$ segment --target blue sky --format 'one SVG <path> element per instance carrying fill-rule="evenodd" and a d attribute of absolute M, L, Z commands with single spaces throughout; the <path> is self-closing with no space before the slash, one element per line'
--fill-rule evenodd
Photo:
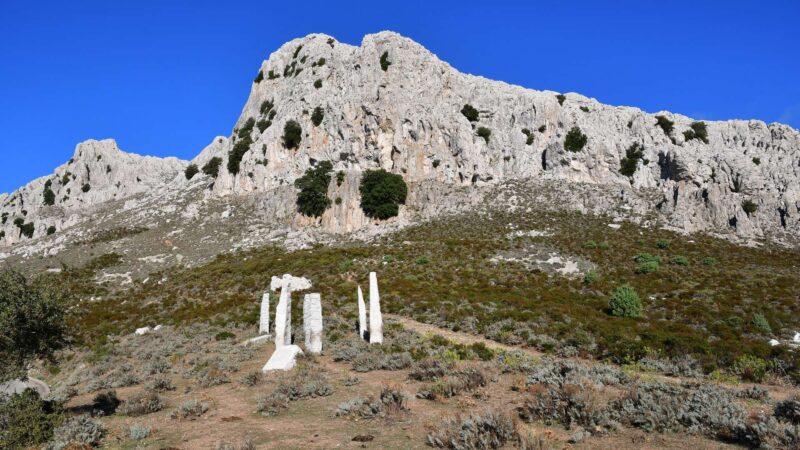
<path fill-rule="evenodd" d="M 395 2 L 299 1 L 70 1 L 0 2 L 0 155 L 0 192 L 9 192 L 69 159 L 77 142 L 91 138 L 115 138 L 124 150 L 145 154 L 191 158 L 217 135 L 228 135 L 243 105 L 261 61 L 287 40 L 314 32 L 327 33 L 346 43 L 358 44 L 364 34 L 390 29 L 414 39 L 460 70 L 537 89 L 580 93 L 610 104 L 637 106 L 647 111 L 668 110 L 707 120 L 737 118 L 784 122 L 800 129 L 800 1 L 568 1 L 490 2 L 410 1 Z"/>

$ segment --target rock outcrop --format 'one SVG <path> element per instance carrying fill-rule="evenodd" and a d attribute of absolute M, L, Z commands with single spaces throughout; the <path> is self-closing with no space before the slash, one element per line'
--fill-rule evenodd
<path fill-rule="evenodd" d="M 163 205 L 170 204 L 172 196 L 183 196 L 184 214 L 197 216 L 201 203 L 210 199 L 244 199 L 252 211 L 296 230 L 311 229 L 334 233 L 369 232 L 388 226 L 365 217 L 360 207 L 359 183 L 364 170 L 381 168 L 402 175 L 410 188 L 407 201 L 389 227 L 471 208 L 485 200 L 484 193 L 521 180 L 558 187 L 560 207 L 596 212 L 621 211 L 685 231 L 705 231 L 742 238 L 769 238 L 796 244 L 800 235 L 800 132 L 785 125 L 741 120 L 700 122 L 668 111 L 650 114 L 635 108 L 605 105 L 579 94 L 536 91 L 459 72 L 418 44 L 391 31 L 365 36 L 360 46 L 347 45 L 320 33 L 289 41 L 264 61 L 230 137 L 217 137 L 192 162 L 202 170 L 189 181 L 182 173 L 190 162 L 137 156 L 119 151 L 112 140 L 80 143 L 71 161 L 14 193 L 0 196 L 1 246 L 11 246 L 88 221 L 98 205 L 135 196 L 125 207 L 152 210 L 157 203 L 148 197 L 158 197 Z M 328 197 L 337 200 L 318 220 L 296 213 L 294 181 L 321 161 L 332 161 L 334 171 L 344 178 L 329 185 Z M 284 142 L 284 127 L 292 120 L 302 128 L 298 145 Z M 202 171 L 216 160 L 219 164 L 216 177 Z M 53 205 L 46 205 L 45 190 L 51 190 Z M 500 202 L 504 195 L 492 195 L 492 202 Z"/>

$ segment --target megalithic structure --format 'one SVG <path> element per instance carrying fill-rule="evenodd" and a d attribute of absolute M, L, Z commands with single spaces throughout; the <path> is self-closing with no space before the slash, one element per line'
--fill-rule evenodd
<path fill-rule="evenodd" d="M 369 296 L 370 308 L 369 314 L 370 332 L 370 344 L 382 344 L 383 340 L 383 335 L 382 316 L 380 306 L 380 300 L 377 281 L 377 277 L 375 272 L 370 272 L 369 276 L 370 286 Z"/>
<path fill-rule="evenodd" d="M 359 336 L 364 340 L 366 336 L 367 326 L 367 316 L 366 307 L 363 296 L 362 290 L 360 286 L 358 286 L 357 291 L 358 306 L 359 332 Z"/>
<path fill-rule="evenodd" d="M 291 327 L 289 322 L 290 318 L 290 308 L 289 304 L 291 300 L 291 289 L 287 284 L 282 287 L 275 315 L 275 347 L 277 348 L 291 344 Z M 289 313 L 287 318 L 287 312 Z M 289 339 L 286 339 L 287 335 Z"/>
<path fill-rule="evenodd" d="M 322 351 L 322 344 L 323 322 L 320 293 L 313 293 L 304 295 L 303 314 L 303 323 L 305 335 L 305 348 L 307 352 L 314 354 L 320 354 Z"/>
<path fill-rule="evenodd" d="M 262 296 L 260 311 L 259 335 L 264 335 L 269 333 L 269 327 L 270 323 L 269 318 L 269 292 L 265 292 Z"/>

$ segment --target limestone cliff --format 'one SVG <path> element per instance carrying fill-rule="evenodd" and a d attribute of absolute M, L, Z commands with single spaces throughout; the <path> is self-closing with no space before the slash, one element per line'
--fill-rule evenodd
<path fill-rule="evenodd" d="M 552 197 L 561 207 L 620 214 L 688 231 L 705 231 L 747 238 L 771 237 L 795 244 L 800 236 L 800 132 L 785 125 L 742 120 L 701 122 L 669 112 L 650 114 L 635 108 L 605 105 L 581 95 L 532 90 L 459 72 L 418 44 L 391 31 L 365 36 L 360 46 L 350 46 L 318 33 L 286 43 L 262 63 L 249 97 L 229 137 L 218 137 L 191 162 L 202 168 L 214 158 L 221 159 L 216 179 L 201 172 L 189 181 L 182 174 L 189 162 L 137 156 L 119 151 L 113 141 L 88 141 L 79 145 L 71 161 L 13 193 L 0 196 L 0 212 L 6 217 L 0 247 L 43 236 L 89 220 L 98 206 L 137 195 L 127 208 L 147 208 L 148 212 L 173 203 L 171 195 L 185 199 L 185 209 L 196 216 L 200 204 L 210 200 L 252 199 L 245 202 L 255 215 L 262 214 L 296 230 L 312 227 L 331 232 L 355 232 L 387 226 L 370 221 L 360 210 L 358 184 L 363 170 L 381 168 L 403 175 L 410 188 L 409 200 L 398 218 L 389 221 L 398 225 L 470 207 L 484 200 L 481 194 L 521 180 L 557 189 Z M 341 198 L 317 221 L 294 213 L 293 181 L 322 159 L 346 174 L 343 183 L 330 183 L 329 198 Z M 299 146 L 289 149 L 282 139 L 286 122 L 295 120 L 302 129 Z M 478 115 L 469 118 L 465 105 L 476 108 Z M 565 145 L 569 134 L 577 145 Z M 508 196 L 492 196 L 496 203 Z"/>

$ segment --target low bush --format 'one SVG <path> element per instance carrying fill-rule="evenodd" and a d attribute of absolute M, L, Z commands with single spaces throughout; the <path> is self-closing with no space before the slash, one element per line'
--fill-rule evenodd
<path fill-rule="evenodd" d="M 688 266 L 689 262 L 688 258 L 682 255 L 675 255 L 677 256 L 673 256 L 670 260 L 670 264 L 684 266 Z"/>
<path fill-rule="evenodd" d="M 762 334 L 767 335 L 771 334 L 772 330 L 770 325 L 766 318 L 760 313 L 757 313 L 753 315 L 751 322 L 755 330 Z"/>
<path fill-rule="evenodd" d="M 630 178 L 634 175 L 638 165 L 638 162 L 643 159 L 643 155 L 644 147 L 637 142 L 626 149 L 626 156 L 620 161 L 620 173 Z"/>
<path fill-rule="evenodd" d="M 46 187 L 43 192 L 43 204 L 47 206 L 51 206 L 55 204 L 55 193 L 48 187 Z"/>
<path fill-rule="evenodd" d="M 774 414 L 777 419 L 788 422 L 796 425 L 800 425 L 800 397 L 794 395 L 794 397 L 778 402 L 775 407 Z"/>
<path fill-rule="evenodd" d="M 377 398 L 356 398 L 338 405 L 336 412 L 336 416 L 357 416 L 364 419 L 369 419 L 379 417 L 384 417 L 395 416 L 408 410 L 406 394 L 395 388 L 384 386 Z"/>
<path fill-rule="evenodd" d="M 164 400 L 158 395 L 152 392 L 142 392 L 131 395 L 118 409 L 120 413 L 128 416 L 135 417 L 144 415 L 160 411 L 164 408 L 165 404 Z"/>
<path fill-rule="evenodd" d="M 765 379 L 767 372 L 767 362 L 760 358 L 752 355 L 745 354 L 737 358 L 734 362 L 731 368 L 731 372 L 738 376 L 744 381 L 761 382 Z"/>
<path fill-rule="evenodd" d="M 453 362 L 445 362 L 439 359 L 424 359 L 415 363 L 408 375 L 409 379 L 416 381 L 435 381 L 445 376 L 453 367 Z"/>
<path fill-rule="evenodd" d="M 384 51 L 380 58 L 380 66 L 383 71 L 387 71 L 389 67 L 392 63 L 389 59 L 388 51 Z"/>
<path fill-rule="evenodd" d="M 290 374 L 281 379 L 272 393 L 259 399 L 257 403 L 257 411 L 261 414 L 267 416 L 274 416 L 279 414 L 281 410 L 288 407 L 289 402 L 296 401 L 302 399 L 328 396 L 333 394 L 333 388 L 326 377 L 317 368 L 305 366 L 297 369 L 297 372 Z"/>
<path fill-rule="evenodd" d="M 196 164 L 189 164 L 186 168 L 184 172 L 185 177 L 187 180 L 191 180 L 199 171 L 199 170 Z"/>
<path fill-rule="evenodd" d="M 625 284 L 616 289 L 609 301 L 609 308 L 612 315 L 615 316 L 629 318 L 639 318 L 642 314 L 642 304 L 637 293 L 634 288 L 629 285 Z"/>
<path fill-rule="evenodd" d="M 465 116 L 470 122 L 475 122 L 479 120 L 479 114 L 478 110 L 469 104 L 465 104 L 461 110 L 461 114 Z"/>
<path fill-rule="evenodd" d="M 321 107 L 317 106 L 314 110 L 311 117 L 312 122 L 314 126 L 318 126 L 321 124 L 324 117 L 324 111 Z"/>
<path fill-rule="evenodd" d="M 749 216 L 757 211 L 758 207 L 758 205 L 754 202 L 748 199 L 747 199 L 742 202 L 742 208 L 747 215 Z"/>
<path fill-rule="evenodd" d="M 130 439 L 135 440 L 143 440 L 149 437 L 151 432 L 150 427 L 143 425 L 136 424 L 132 424 L 128 430 L 128 435 Z"/>
<path fill-rule="evenodd" d="M 573 126 L 567 134 L 564 143 L 564 147 L 567 151 L 574 152 L 579 152 L 583 149 L 586 144 L 588 139 L 586 135 L 582 133 L 579 127 Z"/>
<path fill-rule="evenodd" d="M 69 444 L 85 444 L 94 447 L 98 446 L 107 432 L 101 423 L 93 421 L 90 416 L 78 416 L 70 419 L 60 426 L 55 429 L 50 447 L 61 449 L 65 447 Z"/>
<path fill-rule="evenodd" d="M 684 137 L 687 142 L 692 140 L 697 139 L 707 144 L 709 143 L 707 129 L 705 122 L 693 122 L 690 126 L 691 129 L 686 131 L 683 133 Z"/>
<path fill-rule="evenodd" d="M 150 392 L 165 392 L 175 390 L 175 386 L 169 378 L 163 376 L 159 376 L 150 379 L 145 385 L 145 389 Z"/>
<path fill-rule="evenodd" d="M 417 394 L 417 397 L 423 399 L 434 400 L 453 397 L 462 393 L 471 391 L 479 387 L 483 387 L 487 385 L 489 381 L 488 375 L 480 369 L 475 367 L 466 367 L 453 372 L 449 374 L 444 378 L 431 385 L 421 388 Z"/>
<path fill-rule="evenodd" d="M 532 132 L 528 128 L 524 128 L 520 131 L 526 136 L 526 145 L 531 145 L 534 141 L 534 136 Z"/>
<path fill-rule="evenodd" d="M 240 171 L 240 167 L 241 161 L 246 153 L 249 151 L 252 141 L 248 133 L 246 137 L 236 142 L 228 154 L 228 158 L 227 169 L 230 174 L 237 175 Z"/>
<path fill-rule="evenodd" d="M 490 411 L 482 414 L 474 414 L 466 417 L 456 416 L 447 418 L 436 430 L 427 435 L 427 444 L 433 447 L 456 450 L 479 449 L 491 449 L 504 448 L 508 444 L 514 444 L 518 447 L 527 448 L 521 444 L 526 441 L 518 429 L 515 421 L 510 415 L 497 411 Z"/>
<path fill-rule="evenodd" d="M 205 175 L 211 176 L 212 178 L 216 178 L 219 172 L 219 168 L 222 162 L 222 159 L 218 157 L 213 157 L 203 166 L 202 171 Z"/>
<path fill-rule="evenodd" d="M 568 384 L 555 387 L 547 387 L 540 385 L 532 387 L 533 394 L 526 399 L 521 407 L 516 408 L 518 415 L 524 422 L 541 421 L 548 425 L 555 423 L 563 425 L 567 430 L 577 426 L 595 430 L 600 430 L 613 427 L 600 395 L 590 382 L 586 384 Z"/>
<path fill-rule="evenodd" d="M 283 136 L 282 138 L 284 147 L 288 149 L 295 149 L 299 147 L 302 137 L 302 129 L 298 122 L 290 120 L 285 123 Z"/>
<path fill-rule="evenodd" d="M 674 122 L 670 120 L 665 116 L 661 115 L 657 115 L 659 116 L 655 116 L 656 120 L 656 125 L 660 127 L 667 136 L 671 136 L 671 134 L 674 128 Z"/>
<path fill-rule="evenodd" d="M 31 389 L 27 389 L 21 393 L 0 399 L 0 447 L 12 449 L 24 449 L 31 448 L 48 441 L 52 438 L 54 429 L 62 422 L 63 418 L 61 411 L 55 403 L 43 401 L 39 396 L 37 392 Z"/>
<path fill-rule="evenodd" d="M 557 94 L 556 96 L 557 102 L 558 100 L 559 105 L 563 105 L 564 101 L 566 100 L 566 96 L 562 94 Z"/>
<path fill-rule="evenodd" d="M 184 420 L 186 419 L 193 420 L 203 415 L 209 408 L 209 404 L 193 399 L 182 402 L 175 410 L 173 410 L 170 416 L 173 419 Z"/>
<path fill-rule="evenodd" d="M 317 79 L 314 83 L 314 87 L 317 89 L 320 89 L 322 87 L 323 83 L 321 79 Z"/>
<path fill-rule="evenodd" d="M 489 128 L 485 127 L 478 127 L 477 131 L 477 135 L 485 140 L 485 141 L 488 145 L 491 135 L 491 131 Z"/>
<path fill-rule="evenodd" d="M 399 211 L 399 205 L 405 204 L 408 191 L 406 183 L 400 175 L 390 173 L 382 169 L 377 170 L 369 170 L 365 171 L 362 177 L 359 188 L 361 199 L 360 205 L 365 214 L 369 217 L 384 220 L 398 215 Z"/>

